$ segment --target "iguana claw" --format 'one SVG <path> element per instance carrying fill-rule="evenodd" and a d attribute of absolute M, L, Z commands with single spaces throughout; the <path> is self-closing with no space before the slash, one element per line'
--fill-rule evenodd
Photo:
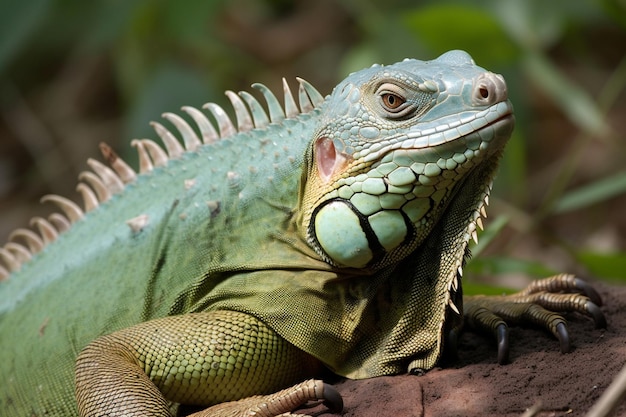
<path fill-rule="evenodd" d="M 509 350 L 508 323 L 532 323 L 546 328 L 559 340 L 561 353 L 570 352 L 571 346 L 570 338 L 565 318 L 557 312 L 578 312 L 591 317 L 594 321 L 596 328 L 606 328 L 606 319 L 599 306 L 602 302 L 600 296 L 594 288 L 584 281 L 571 275 L 562 274 L 541 280 L 535 281 L 522 291 L 512 295 L 488 297 L 484 296 L 465 297 L 465 317 L 467 326 L 494 334 L 498 345 L 498 363 L 503 364 L 508 362 Z"/>
<path fill-rule="evenodd" d="M 498 354 L 498 363 L 502 365 L 508 363 L 509 359 L 509 335 L 508 326 L 504 323 L 498 325 L 495 331 L 497 340 Z"/>
<path fill-rule="evenodd" d="M 325 383 L 323 384 L 324 388 L 323 393 L 324 399 L 323 404 L 332 412 L 336 413 L 340 413 L 343 409 L 343 399 L 338 391 L 332 386 Z"/>
<path fill-rule="evenodd" d="M 596 328 L 606 328 L 607 326 L 606 318 L 599 307 L 602 304 L 598 304 L 590 300 L 586 306 L 587 313 L 593 318 Z"/>
<path fill-rule="evenodd" d="M 556 327 L 556 335 L 559 340 L 561 353 L 568 353 L 571 347 L 570 344 L 570 339 L 566 324 L 564 323 L 559 323 Z"/>
<path fill-rule="evenodd" d="M 600 296 L 597 292 L 592 286 L 581 279 L 575 277 L 575 282 L 576 288 L 580 289 L 582 293 L 588 297 L 594 304 L 598 306 L 602 306 L 602 300 Z"/>

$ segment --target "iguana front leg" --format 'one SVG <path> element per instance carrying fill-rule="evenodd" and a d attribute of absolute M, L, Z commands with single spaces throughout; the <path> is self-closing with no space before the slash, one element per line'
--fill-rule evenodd
<path fill-rule="evenodd" d="M 169 402 L 202 406 L 237 400 L 261 393 L 271 393 L 316 375 L 321 365 L 317 360 L 290 344 L 261 322 L 250 315 L 231 311 L 217 311 L 176 316 L 150 321 L 98 338 L 87 346 L 79 355 L 76 366 L 76 395 L 80 416 L 170 416 Z M 208 408 L 195 416 L 236 416 L 256 412 L 260 416 L 273 416 L 288 412 L 310 400 L 326 399 L 336 407 L 340 398 L 333 388 L 325 385 L 320 381 L 309 381 L 273 395 L 248 398 L 242 402 L 230 403 Z"/>
<path fill-rule="evenodd" d="M 606 320 L 600 308 L 601 299 L 597 292 L 588 284 L 572 275 L 566 274 L 561 274 L 546 279 L 535 281 L 522 291 L 511 295 L 497 296 L 469 296 L 464 299 L 464 306 L 465 322 L 469 327 L 488 332 L 493 333 L 498 343 L 498 362 L 502 364 L 508 362 L 509 349 L 508 332 L 508 323 L 527 323 L 539 325 L 547 329 L 559 340 L 561 350 L 564 354 L 570 350 L 570 340 L 566 321 L 561 312 L 578 312 L 592 317 L 597 328 L 606 328 Z"/>

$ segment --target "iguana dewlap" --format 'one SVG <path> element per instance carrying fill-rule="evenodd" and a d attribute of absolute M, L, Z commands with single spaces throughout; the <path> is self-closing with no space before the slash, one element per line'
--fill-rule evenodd
<path fill-rule="evenodd" d="M 463 304 L 460 280 L 469 242 L 480 225 L 498 163 L 515 121 L 503 78 L 476 66 L 468 54 L 453 50 L 432 61 L 407 60 L 388 66 L 376 66 L 351 74 L 325 99 L 308 83 L 299 79 L 298 106 L 285 82 L 284 107 L 265 86 L 257 84 L 269 110 L 248 93 L 226 92 L 235 110 L 235 123 L 215 104 L 205 105 L 215 124 L 200 110 L 184 106 L 184 118 L 168 112 L 163 115 L 181 140 L 160 123 L 153 124 L 165 147 L 148 140 L 133 141 L 139 153 L 139 174 L 132 170 L 105 145 L 101 146 L 108 166 L 91 159 L 79 186 L 85 209 L 57 195 L 45 198 L 59 205 L 63 214 L 33 219 L 35 232 L 19 228 L 0 252 L 0 349 L 4 359 L 1 363 L 0 408 L 4 416 L 161 416 L 187 412 L 189 405 L 207 408 L 197 416 L 272 416 L 291 411 L 308 400 L 325 399 L 331 408 L 341 409 L 341 400 L 331 387 L 313 379 L 325 367 L 352 379 L 431 369 L 441 357 L 444 341 L 452 341 L 462 322 Z M 579 280 L 563 275 L 536 283 L 525 293 L 505 297 L 465 299 L 469 323 L 497 334 L 502 362 L 506 360 L 507 340 L 506 320 L 525 320 L 542 324 L 560 339 L 563 351 L 569 348 L 564 318 L 545 309 L 574 310 L 592 315 L 600 326 L 604 320 L 594 291 Z"/>

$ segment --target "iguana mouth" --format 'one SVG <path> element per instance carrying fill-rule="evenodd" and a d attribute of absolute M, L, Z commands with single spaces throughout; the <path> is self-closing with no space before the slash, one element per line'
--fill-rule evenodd
<path fill-rule="evenodd" d="M 486 129 L 491 128 L 494 130 L 494 133 L 503 138 L 505 142 L 508 141 L 509 137 L 510 130 L 514 128 L 515 117 L 513 113 L 512 106 L 507 102 L 505 103 L 508 104 L 508 111 L 504 114 L 495 120 L 488 123 L 482 127 L 473 132 L 474 134 L 485 131 Z M 507 129 L 508 127 L 507 135 L 502 135 L 501 129 Z M 498 146 L 489 146 L 489 148 L 496 152 Z M 503 143 L 500 147 L 504 147 Z"/>
<path fill-rule="evenodd" d="M 507 100 L 495 104 L 480 112 L 473 111 L 465 117 L 454 115 L 455 120 L 446 121 L 446 117 L 432 121 L 433 127 L 419 128 L 402 135 L 389 137 L 355 154 L 354 159 L 361 157 L 363 162 L 371 162 L 379 159 L 391 151 L 398 149 L 416 150 L 423 149 L 428 149 L 455 142 L 462 138 L 466 138 L 500 123 L 513 120 L 513 112 L 512 105 Z M 482 123 L 480 119 L 486 119 Z"/>

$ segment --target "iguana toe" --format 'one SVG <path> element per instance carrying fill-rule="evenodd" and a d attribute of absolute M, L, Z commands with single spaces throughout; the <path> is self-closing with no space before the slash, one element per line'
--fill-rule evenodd
<path fill-rule="evenodd" d="M 272 394 L 255 396 L 232 402 L 222 403 L 193 414 L 188 417 L 242 417 L 246 416 L 265 417 L 307 417 L 302 414 L 292 414 L 293 410 L 300 407 L 310 401 L 322 400 L 324 405 L 328 407 L 330 411 L 340 413 L 343 409 L 343 399 L 334 387 L 319 380 L 309 380 Z"/>
<path fill-rule="evenodd" d="M 602 306 L 602 301 L 600 296 L 596 290 L 587 282 L 571 274 L 559 274 L 548 278 L 531 282 L 524 290 L 518 293 L 520 295 L 528 295 L 543 292 L 556 293 L 561 292 L 580 293 L 589 298 L 592 302 L 598 306 Z"/>

